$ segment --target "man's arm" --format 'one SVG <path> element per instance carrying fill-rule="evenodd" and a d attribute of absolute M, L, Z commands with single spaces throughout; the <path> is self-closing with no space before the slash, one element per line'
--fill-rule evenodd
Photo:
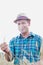
<path fill-rule="evenodd" d="M 41 52 L 40 59 L 43 60 L 43 39 L 42 37 L 41 45 L 40 54 Z"/>
<path fill-rule="evenodd" d="M 7 53 L 5 53 L 5 59 L 8 61 L 12 61 L 13 59 L 11 52 Z"/>
<path fill-rule="evenodd" d="M 8 43 L 7 45 L 5 41 L 4 43 L 0 45 L 1 50 L 4 52 L 5 52 L 5 58 L 7 61 L 11 61 L 13 57 L 12 58 L 12 53 L 11 53 L 9 48 L 8 45 Z"/>

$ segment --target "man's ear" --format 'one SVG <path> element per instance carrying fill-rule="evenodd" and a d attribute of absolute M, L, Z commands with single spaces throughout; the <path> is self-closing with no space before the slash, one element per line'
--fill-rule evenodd
<path fill-rule="evenodd" d="M 28 25 L 30 26 L 30 21 L 28 21 Z"/>

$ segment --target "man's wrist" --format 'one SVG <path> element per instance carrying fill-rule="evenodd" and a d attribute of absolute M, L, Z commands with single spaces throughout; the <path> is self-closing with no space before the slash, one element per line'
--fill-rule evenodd
<path fill-rule="evenodd" d="M 7 61 L 11 61 L 13 58 L 11 52 L 10 51 L 6 53 L 5 54 L 5 58 L 9 60 Z"/>

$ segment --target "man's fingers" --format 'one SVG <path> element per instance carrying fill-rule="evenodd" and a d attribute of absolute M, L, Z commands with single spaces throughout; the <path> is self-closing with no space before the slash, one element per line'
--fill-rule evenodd
<path fill-rule="evenodd" d="M 3 46 L 5 47 L 1 47 L 2 50 L 8 48 L 8 46 Z"/>
<path fill-rule="evenodd" d="M 3 47 L 8 46 L 5 42 L 4 43 L 0 45 L 0 47 Z"/>
<path fill-rule="evenodd" d="M 7 45 L 4 41 L 4 43 L 0 45 L 0 49 L 5 52 L 6 50 L 7 52 L 8 47 L 8 43 Z"/>

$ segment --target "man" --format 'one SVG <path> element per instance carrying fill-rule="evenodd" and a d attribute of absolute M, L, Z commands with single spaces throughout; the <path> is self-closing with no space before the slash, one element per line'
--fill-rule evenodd
<path fill-rule="evenodd" d="M 41 48 L 42 40 L 40 36 L 29 31 L 29 27 L 30 27 L 30 22 L 31 21 L 30 18 L 27 17 L 27 16 L 24 15 L 18 15 L 17 19 L 13 22 L 16 23 L 18 25 L 18 28 L 20 32 L 20 35 L 11 39 L 9 43 L 9 47 L 8 47 L 8 45 L 6 44 L 6 42 L 4 42 L 3 44 L 0 45 L 2 51 L 4 51 L 5 52 L 5 57 L 7 61 L 11 61 L 12 59 L 14 59 L 14 65 L 29 65 L 30 63 L 31 65 L 37 65 L 40 64 L 40 49 L 43 49 Z M 9 48 L 11 48 L 9 49 Z M 42 52 L 42 51 L 41 52 Z"/>

